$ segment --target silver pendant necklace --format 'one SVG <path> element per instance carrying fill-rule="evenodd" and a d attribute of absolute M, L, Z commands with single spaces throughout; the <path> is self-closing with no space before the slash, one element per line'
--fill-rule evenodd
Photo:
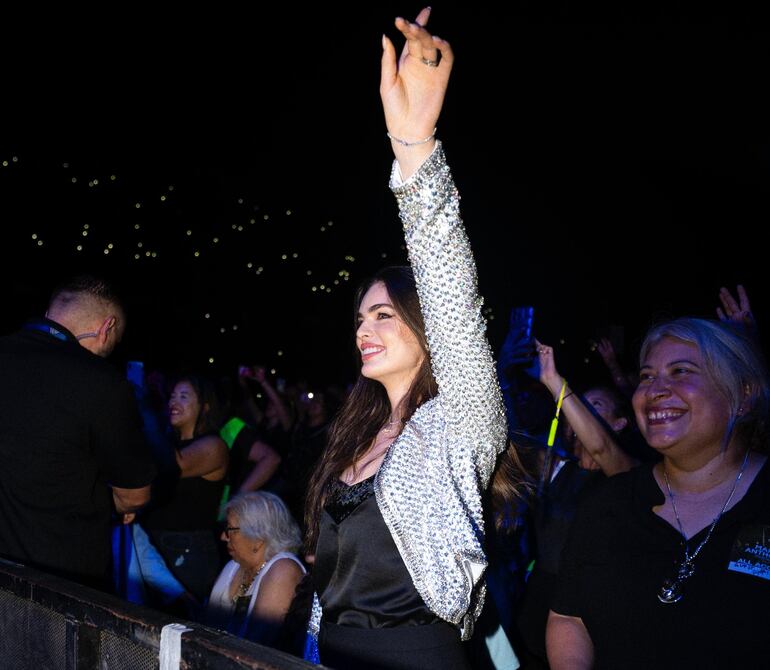
<path fill-rule="evenodd" d="M 701 541 L 691 554 L 689 550 L 689 544 L 676 508 L 674 496 L 664 464 L 663 470 L 664 478 L 668 494 L 680 533 L 684 541 L 684 557 L 682 561 L 675 564 L 675 575 L 664 580 L 663 584 L 658 593 L 658 599 L 664 604 L 672 604 L 681 600 L 684 594 L 684 582 L 693 575 L 695 571 L 694 560 L 709 540 L 715 527 L 729 505 L 733 497 L 745 469 L 750 451 L 747 449 L 743 462 L 734 482 L 731 491 L 721 509 L 711 524 L 705 538 Z"/>

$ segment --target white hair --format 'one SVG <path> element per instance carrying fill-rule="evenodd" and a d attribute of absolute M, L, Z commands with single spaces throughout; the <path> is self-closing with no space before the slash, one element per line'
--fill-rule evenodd
<path fill-rule="evenodd" d="M 281 498 L 271 493 L 258 491 L 237 495 L 224 506 L 224 513 L 231 513 L 237 517 L 241 535 L 249 539 L 262 540 L 265 544 L 265 560 L 270 560 L 273 556 L 282 551 L 297 552 L 301 545 L 301 533 L 299 527 Z"/>

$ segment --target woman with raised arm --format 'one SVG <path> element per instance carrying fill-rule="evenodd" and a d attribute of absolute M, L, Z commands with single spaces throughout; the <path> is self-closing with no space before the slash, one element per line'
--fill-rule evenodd
<path fill-rule="evenodd" d="M 314 584 L 320 603 L 315 606 L 311 630 L 319 630 L 320 662 L 336 668 L 470 668 L 461 640 L 468 639 L 483 602 L 482 575 L 487 563 L 483 548 L 482 489 L 487 485 L 498 453 L 505 448 L 506 432 L 502 401 L 480 311 L 475 265 L 459 215 L 459 199 L 439 142 L 433 138 L 454 57 L 448 43 L 424 29 L 430 10 L 424 9 L 413 24 L 399 18 L 395 25 L 408 41 L 398 61 L 393 44 L 383 36 L 381 92 L 387 128 L 396 159 L 390 184 L 399 203 L 411 267 L 386 268 L 358 290 L 354 307 L 361 375 L 330 430 L 329 441 L 312 481 L 307 503 L 308 547 L 315 552 Z"/>
<path fill-rule="evenodd" d="M 619 434 L 628 427 L 628 418 L 624 417 L 618 408 L 617 401 L 610 392 L 600 387 L 590 388 L 582 397 L 575 394 L 557 370 L 553 348 L 536 341 L 540 370 L 540 380 L 553 396 L 556 402 L 563 395 L 563 405 L 561 410 L 575 435 L 578 466 L 588 470 L 601 470 L 607 477 L 627 471 L 639 463 L 634 458 L 623 450 L 620 445 Z M 593 412 L 589 409 L 588 405 L 593 407 Z"/>

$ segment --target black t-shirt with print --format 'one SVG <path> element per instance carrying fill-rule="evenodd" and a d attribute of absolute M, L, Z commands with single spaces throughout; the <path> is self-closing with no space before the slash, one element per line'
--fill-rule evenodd
<path fill-rule="evenodd" d="M 597 668 L 743 668 L 768 667 L 770 656 L 770 636 L 767 632 L 767 613 L 770 602 L 770 548 L 765 544 L 770 538 L 770 467 L 766 462 L 743 498 L 719 520 L 711 537 L 694 561 L 695 573 L 685 582 L 683 598 L 678 603 L 664 604 L 657 597 L 664 580 L 674 574 L 674 563 L 685 555 L 681 533 L 651 510 L 665 501 L 649 464 L 608 479 L 579 509 L 561 560 L 558 590 L 551 607 L 555 612 L 581 618 L 592 638 Z M 689 540 L 690 552 L 696 548 L 708 531 L 708 527 Z M 761 575 L 748 574 L 752 567 Z"/>

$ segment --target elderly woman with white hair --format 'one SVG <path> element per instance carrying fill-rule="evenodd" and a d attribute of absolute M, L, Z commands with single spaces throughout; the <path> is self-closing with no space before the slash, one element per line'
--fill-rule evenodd
<path fill-rule="evenodd" d="M 281 499 L 274 494 L 263 492 L 252 492 L 234 498 L 225 506 L 226 524 L 221 536 L 232 559 L 225 565 L 212 590 L 208 605 L 207 620 L 209 624 L 250 640 L 268 645 L 274 644 L 278 638 L 298 584 L 306 573 L 303 565 L 294 553 L 301 546 L 301 534 L 299 528 Z"/>

